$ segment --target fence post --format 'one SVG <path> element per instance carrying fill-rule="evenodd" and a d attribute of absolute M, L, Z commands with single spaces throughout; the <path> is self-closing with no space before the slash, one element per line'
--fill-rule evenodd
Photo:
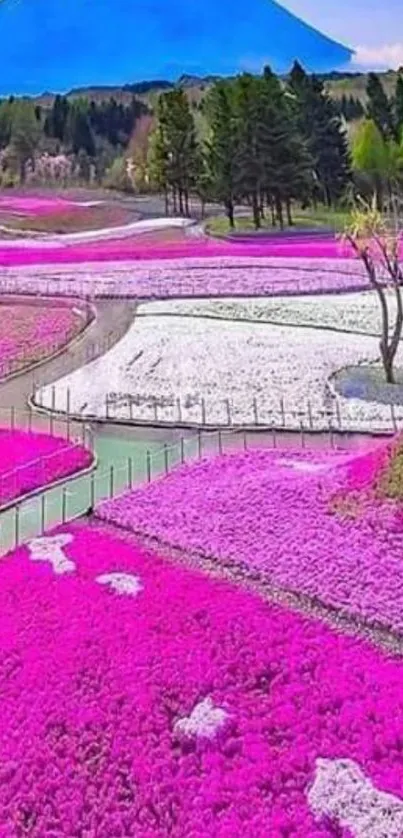
<path fill-rule="evenodd" d="M 107 421 L 109 418 L 109 400 L 108 393 L 106 393 L 105 396 L 105 414 Z"/>
<path fill-rule="evenodd" d="M 226 405 L 227 421 L 227 425 L 230 427 L 232 424 L 231 417 L 230 402 L 228 398 L 226 399 L 225 400 Z"/>
<path fill-rule="evenodd" d="M 41 496 L 41 528 L 40 526 L 41 531 L 41 535 L 43 535 L 45 531 L 46 523 L 46 495 L 44 491 Z"/>
<path fill-rule="evenodd" d="M 69 420 L 71 407 L 71 392 L 69 386 L 66 391 L 66 412 L 67 420 Z"/>
<path fill-rule="evenodd" d="M 113 499 L 114 493 L 114 466 L 112 465 L 110 466 L 109 483 L 109 497 Z"/>
<path fill-rule="evenodd" d="M 286 423 L 285 420 L 285 410 L 284 401 L 283 397 L 281 397 L 280 402 L 280 409 L 281 413 L 282 423 L 283 428 L 284 428 Z"/>
<path fill-rule="evenodd" d="M 15 407 L 11 407 L 10 412 L 10 427 L 13 432 L 15 428 Z"/>
<path fill-rule="evenodd" d="M 49 432 L 52 437 L 54 434 L 54 417 L 52 412 L 49 416 Z"/>
<path fill-rule="evenodd" d="M 253 409 L 254 419 L 254 423 L 256 426 L 259 425 L 258 406 L 256 397 L 253 397 Z"/>
<path fill-rule="evenodd" d="M 82 443 L 85 448 L 86 446 L 86 428 L 85 423 L 82 423 Z"/>
<path fill-rule="evenodd" d="M 28 432 L 31 433 L 32 431 L 32 411 L 31 406 L 29 403 L 28 410 Z"/>
<path fill-rule="evenodd" d="M 129 416 L 130 422 L 133 422 L 133 404 L 131 396 L 129 396 Z"/>
<path fill-rule="evenodd" d="M 66 487 L 63 487 L 62 494 L 62 522 L 63 524 L 66 522 L 66 518 L 67 498 L 67 491 Z"/>
<path fill-rule="evenodd" d="M 396 433 L 398 429 L 397 426 L 397 422 L 396 418 L 395 407 L 393 403 L 390 404 L 391 412 L 392 424 L 394 432 Z"/>
<path fill-rule="evenodd" d="M 147 450 L 146 455 L 146 464 L 147 482 L 150 483 L 151 479 L 151 455 L 149 450 Z"/>
<path fill-rule="evenodd" d="M 157 424 L 158 420 L 158 406 L 157 401 L 155 398 L 153 403 L 154 415 L 154 420 Z"/>
<path fill-rule="evenodd" d="M 338 426 L 341 431 L 341 420 L 340 405 L 338 399 L 336 399 L 336 413 L 338 425 Z"/>
<path fill-rule="evenodd" d="M 308 410 L 309 424 L 310 430 L 313 430 L 313 424 L 312 409 L 310 401 L 308 399 Z"/>
<path fill-rule="evenodd" d="M 91 510 L 93 510 L 95 506 L 95 473 L 91 471 L 90 480 L 90 506 Z"/>
<path fill-rule="evenodd" d="M 56 399 L 55 385 L 52 385 L 51 392 L 51 407 L 52 411 L 55 411 Z"/>
<path fill-rule="evenodd" d="M 219 429 L 218 434 L 218 448 L 220 456 L 223 452 L 222 439 L 222 433 L 221 429 Z"/>
<path fill-rule="evenodd" d="M 271 433 L 272 437 L 272 447 L 275 448 L 277 447 L 277 443 L 276 430 L 275 425 L 272 425 Z"/>
<path fill-rule="evenodd" d="M 198 437 L 198 459 L 201 459 L 202 457 L 202 434 L 201 429 L 198 429 L 197 435 Z"/>
<path fill-rule="evenodd" d="M 247 443 L 247 433 L 245 429 L 243 432 L 243 447 L 244 451 L 247 451 L 248 448 Z"/>
<path fill-rule="evenodd" d="M 129 457 L 127 462 L 128 470 L 128 488 L 131 490 L 133 487 L 133 461 L 131 457 Z"/>
<path fill-rule="evenodd" d="M 332 427 L 330 416 L 329 419 L 329 437 L 330 445 L 333 450 L 334 447 L 334 442 L 333 425 Z"/>
<path fill-rule="evenodd" d="M 300 429 L 301 447 L 304 448 L 305 448 L 305 433 L 303 424 L 303 420 L 301 418 L 300 423 Z"/>
<path fill-rule="evenodd" d="M 167 443 L 164 443 L 164 470 L 166 475 L 168 474 L 169 470 L 169 462 L 168 451 L 168 447 Z"/>
<path fill-rule="evenodd" d="M 15 540 L 15 545 L 16 549 L 19 545 L 20 535 L 20 506 L 18 503 L 15 508 L 15 534 L 14 532 Z"/>
<path fill-rule="evenodd" d="M 180 440 L 180 458 L 181 464 L 184 464 L 185 460 L 185 452 L 184 437 L 181 437 Z"/>
<path fill-rule="evenodd" d="M 206 409 L 205 400 L 202 396 L 201 405 L 201 412 L 202 422 L 202 426 L 206 427 Z"/>

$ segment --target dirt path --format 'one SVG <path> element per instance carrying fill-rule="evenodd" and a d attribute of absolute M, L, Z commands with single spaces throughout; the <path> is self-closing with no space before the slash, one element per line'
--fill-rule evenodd
<path fill-rule="evenodd" d="M 89 360 L 95 349 L 95 357 L 104 353 L 107 344 L 111 346 L 123 336 L 132 322 L 136 307 L 136 301 L 118 300 L 103 300 L 96 303 L 96 319 L 86 330 L 81 337 L 56 358 L 38 367 L 33 371 L 21 374 L 15 378 L 0 384 L 0 407 L 10 407 L 21 408 L 26 406 L 35 384 L 40 385 L 48 384 L 84 365 Z"/>

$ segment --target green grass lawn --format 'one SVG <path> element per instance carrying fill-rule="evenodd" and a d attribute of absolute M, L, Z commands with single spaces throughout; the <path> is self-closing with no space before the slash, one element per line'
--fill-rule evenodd
<path fill-rule="evenodd" d="M 337 232 L 341 232 L 345 227 L 349 220 L 349 212 L 345 210 L 329 210 L 323 207 L 316 210 L 311 209 L 307 210 L 295 210 L 293 213 L 293 221 L 294 223 L 292 227 L 285 227 L 285 231 L 289 230 L 317 228 L 319 232 L 321 228 L 333 229 Z M 225 235 L 231 232 L 228 221 L 225 215 L 218 215 L 208 220 L 205 226 L 206 232 L 212 235 Z M 235 224 L 235 233 L 254 232 L 254 226 L 251 213 L 245 212 L 245 215 L 236 217 Z M 280 228 L 272 226 L 269 216 L 262 220 L 261 231 L 267 233 L 278 233 Z"/>

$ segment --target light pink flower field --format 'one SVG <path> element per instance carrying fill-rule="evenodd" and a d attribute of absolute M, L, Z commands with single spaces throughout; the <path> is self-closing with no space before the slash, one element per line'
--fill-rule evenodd
<path fill-rule="evenodd" d="M 80 304 L 63 304 L 56 301 L 50 303 L 5 303 L 0 305 L 0 378 L 47 357 L 63 346 L 83 329 L 86 323 L 86 313 L 80 308 Z"/>
<path fill-rule="evenodd" d="M 152 838 L 250 838 L 312 838 L 376 834 L 396 838 L 403 797 L 401 716 L 403 701 L 402 663 L 365 643 L 340 635 L 316 622 L 275 607 L 242 590 L 176 566 L 141 551 L 101 526 L 74 525 L 23 547 L 0 563 L 1 696 L 0 755 L 0 833 L 3 838 L 39 838 L 75 835 Z M 358 832 L 367 821 L 379 832 Z"/>

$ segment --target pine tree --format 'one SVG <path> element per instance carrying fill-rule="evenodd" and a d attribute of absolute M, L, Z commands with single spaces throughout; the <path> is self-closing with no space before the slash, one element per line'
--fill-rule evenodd
<path fill-rule="evenodd" d="M 90 158 L 95 157 L 95 144 L 92 130 L 89 119 L 89 110 L 87 100 L 78 100 L 70 106 L 66 123 L 65 136 L 66 144 L 76 156 L 81 150 L 85 151 Z"/>
<path fill-rule="evenodd" d="M 382 84 L 377 74 L 373 72 L 369 74 L 366 89 L 368 99 L 367 112 L 367 117 L 375 123 L 385 139 L 395 138 L 396 134 L 396 128 L 394 120 L 392 103 L 389 101 Z"/>
<path fill-rule="evenodd" d="M 201 163 L 201 153 L 197 138 L 194 117 L 184 90 L 179 87 L 160 96 L 157 108 L 157 115 L 159 130 L 159 141 L 162 145 L 161 156 L 165 162 L 167 183 L 172 191 L 174 208 L 175 213 L 178 209 L 181 215 L 189 215 L 189 200 L 190 192 L 197 182 Z"/>
<path fill-rule="evenodd" d="M 261 80 L 249 74 L 244 74 L 236 79 L 234 85 L 234 109 L 236 144 L 235 164 L 236 168 L 236 191 L 240 197 L 250 200 L 252 208 L 255 229 L 259 229 L 261 225 L 261 200 L 265 184 L 265 170 L 262 140 L 262 122 L 263 118 L 262 101 L 262 84 Z"/>
<path fill-rule="evenodd" d="M 308 76 L 297 61 L 291 73 L 289 83 L 298 115 L 298 126 L 302 137 L 306 140 L 309 152 L 312 157 L 318 186 L 319 197 L 330 207 L 341 199 L 351 180 L 351 164 L 347 136 L 334 103 L 325 90 L 323 82 L 315 76 Z"/>
<path fill-rule="evenodd" d="M 403 138 L 403 71 L 398 76 L 396 85 L 395 96 L 395 117 L 396 129 L 398 137 L 401 141 Z"/>
<path fill-rule="evenodd" d="M 237 170 L 236 156 L 237 144 L 234 103 L 234 86 L 232 82 L 219 81 L 214 84 L 205 101 L 203 109 L 209 122 L 210 134 L 207 143 L 207 167 L 211 177 L 211 188 L 215 199 L 224 205 L 230 227 L 234 229 L 234 206 L 236 198 Z"/>
<path fill-rule="evenodd" d="M 27 162 L 33 161 L 35 152 L 40 140 L 41 129 L 35 114 L 35 109 L 31 102 L 24 100 L 19 100 L 13 104 L 12 112 L 11 133 L 11 145 L 19 164 L 21 183 L 25 178 L 25 167 Z"/>

